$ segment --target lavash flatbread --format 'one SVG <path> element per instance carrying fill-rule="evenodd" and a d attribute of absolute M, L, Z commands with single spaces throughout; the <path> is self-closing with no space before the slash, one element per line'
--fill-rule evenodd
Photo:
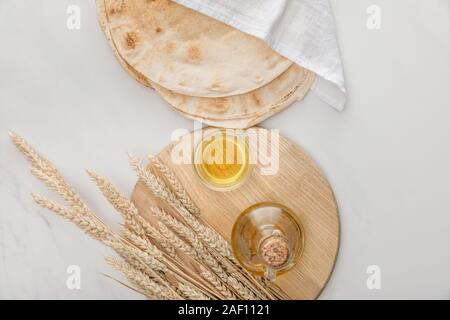
<path fill-rule="evenodd" d="M 114 44 L 111 38 L 104 6 L 104 0 L 96 0 L 98 9 L 99 21 L 102 29 L 116 57 L 122 66 L 132 77 L 145 86 L 155 89 L 175 110 L 192 119 L 199 120 L 214 126 L 244 128 L 252 126 L 285 108 L 295 101 L 304 97 L 310 88 L 315 78 L 314 73 L 300 67 L 293 65 L 280 76 L 265 86 L 246 94 L 220 98 L 205 98 L 188 96 L 176 93 L 152 82 L 132 67 L 121 57 Z"/>
<path fill-rule="evenodd" d="M 105 8 L 109 23 L 111 36 L 122 58 L 142 75 L 156 83 L 172 91 L 187 95 L 205 97 L 221 97 L 240 94 L 252 91 L 269 83 L 290 67 L 293 63 L 275 52 L 263 41 L 257 38 L 243 33 L 223 23 L 169 0 L 105 0 Z"/>
<path fill-rule="evenodd" d="M 265 86 L 248 93 L 229 97 L 213 98 L 191 97 L 175 93 L 156 84 L 151 84 L 159 94 L 176 109 L 186 115 L 211 120 L 225 120 L 245 118 L 265 113 L 272 109 L 277 109 L 287 101 L 293 101 L 290 97 L 295 96 L 294 100 L 302 98 L 299 93 L 304 91 L 305 87 L 310 88 L 314 79 L 314 74 L 303 68 L 293 65 L 280 76 Z"/>

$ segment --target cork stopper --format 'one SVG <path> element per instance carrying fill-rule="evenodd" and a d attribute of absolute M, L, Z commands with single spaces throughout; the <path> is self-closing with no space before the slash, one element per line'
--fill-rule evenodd
<path fill-rule="evenodd" d="M 260 245 L 260 251 L 261 257 L 264 263 L 268 266 L 274 268 L 279 268 L 286 264 L 289 258 L 290 254 L 290 250 L 287 242 L 285 238 L 281 236 L 277 235 L 271 235 L 262 241 Z"/>

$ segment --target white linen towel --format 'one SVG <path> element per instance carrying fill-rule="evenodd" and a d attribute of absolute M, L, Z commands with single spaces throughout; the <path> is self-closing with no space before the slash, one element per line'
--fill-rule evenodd
<path fill-rule="evenodd" d="M 345 104 L 346 94 L 343 71 L 335 29 L 335 25 L 329 0 L 174 0 L 178 3 L 216 19 L 246 33 L 262 39 L 276 51 L 299 65 L 316 73 L 317 78 L 311 90 L 321 99 L 338 110 L 342 110 Z"/>

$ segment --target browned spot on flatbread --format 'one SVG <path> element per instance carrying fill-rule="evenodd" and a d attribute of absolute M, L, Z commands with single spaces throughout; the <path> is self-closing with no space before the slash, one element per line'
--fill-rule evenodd
<path fill-rule="evenodd" d="M 156 27 L 155 30 L 156 33 L 160 33 L 164 30 L 160 27 Z"/>
<path fill-rule="evenodd" d="M 248 102 L 249 102 L 246 95 L 241 95 L 238 97 L 239 101 L 238 105 L 239 107 L 239 113 L 246 114 L 248 110 Z"/>
<path fill-rule="evenodd" d="M 132 32 L 127 32 L 124 37 L 124 41 L 125 47 L 129 50 L 133 50 L 137 47 L 138 41 L 138 37 L 136 33 Z"/>
<path fill-rule="evenodd" d="M 199 45 L 195 44 L 190 44 L 192 45 L 188 45 L 187 50 L 187 57 L 188 61 L 192 62 L 196 62 L 200 61 L 202 57 L 202 53 L 200 48 Z"/>
<path fill-rule="evenodd" d="M 278 61 L 272 61 L 270 62 L 269 63 L 268 67 L 270 70 L 276 67 L 278 63 L 276 62 Z"/>
<path fill-rule="evenodd" d="M 253 92 L 252 94 L 251 92 L 251 97 L 256 106 L 259 107 L 261 106 L 261 101 L 258 95 L 256 94 L 258 93 Z"/>
<path fill-rule="evenodd" d="M 229 106 L 228 99 L 226 98 L 211 98 L 207 103 L 201 104 L 201 107 L 200 107 L 203 111 L 207 111 L 208 113 L 221 114 L 225 113 L 228 110 Z"/>
<path fill-rule="evenodd" d="M 125 1 L 123 0 L 111 0 L 111 2 L 109 12 L 110 15 L 114 15 L 116 14 L 123 13 L 125 9 Z"/>
<path fill-rule="evenodd" d="M 185 104 L 187 102 L 188 98 L 187 96 L 183 95 L 179 95 L 181 101 L 180 104 Z"/>

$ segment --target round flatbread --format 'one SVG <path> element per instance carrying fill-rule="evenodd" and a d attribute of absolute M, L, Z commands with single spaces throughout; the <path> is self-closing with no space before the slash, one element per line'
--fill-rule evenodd
<path fill-rule="evenodd" d="M 104 6 L 104 0 L 97 0 L 98 13 L 100 25 L 117 59 L 122 66 L 135 80 L 148 87 L 153 88 L 177 111 L 189 118 L 202 121 L 212 126 L 244 128 L 254 125 L 287 107 L 295 101 L 303 98 L 309 90 L 315 78 L 315 74 L 296 65 L 292 65 L 280 76 L 268 84 L 249 93 L 234 96 L 219 98 L 210 98 L 194 97 L 176 93 L 157 84 L 148 79 L 128 64 L 120 55 L 111 38 Z"/>
<path fill-rule="evenodd" d="M 224 120 L 246 118 L 260 115 L 267 112 L 272 109 L 279 109 L 278 106 L 285 106 L 287 101 L 292 102 L 303 97 L 307 90 L 303 89 L 309 89 L 314 79 L 314 74 L 303 68 L 293 65 L 280 76 L 268 84 L 258 89 L 248 93 L 229 97 L 213 98 L 191 97 L 175 93 L 156 84 L 153 84 L 153 88 L 168 102 L 176 109 L 184 114 L 210 120 Z M 301 91 L 302 95 L 298 96 Z"/>
<path fill-rule="evenodd" d="M 174 92 L 192 96 L 205 97 L 221 97 L 246 93 L 266 85 L 289 68 L 293 63 L 272 50 L 264 41 L 246 34 L 223 23 L 169 0 L 105 0 L 105 8 L 112 39 L 121 57 L 131 66 L 148 79 Z"/>

